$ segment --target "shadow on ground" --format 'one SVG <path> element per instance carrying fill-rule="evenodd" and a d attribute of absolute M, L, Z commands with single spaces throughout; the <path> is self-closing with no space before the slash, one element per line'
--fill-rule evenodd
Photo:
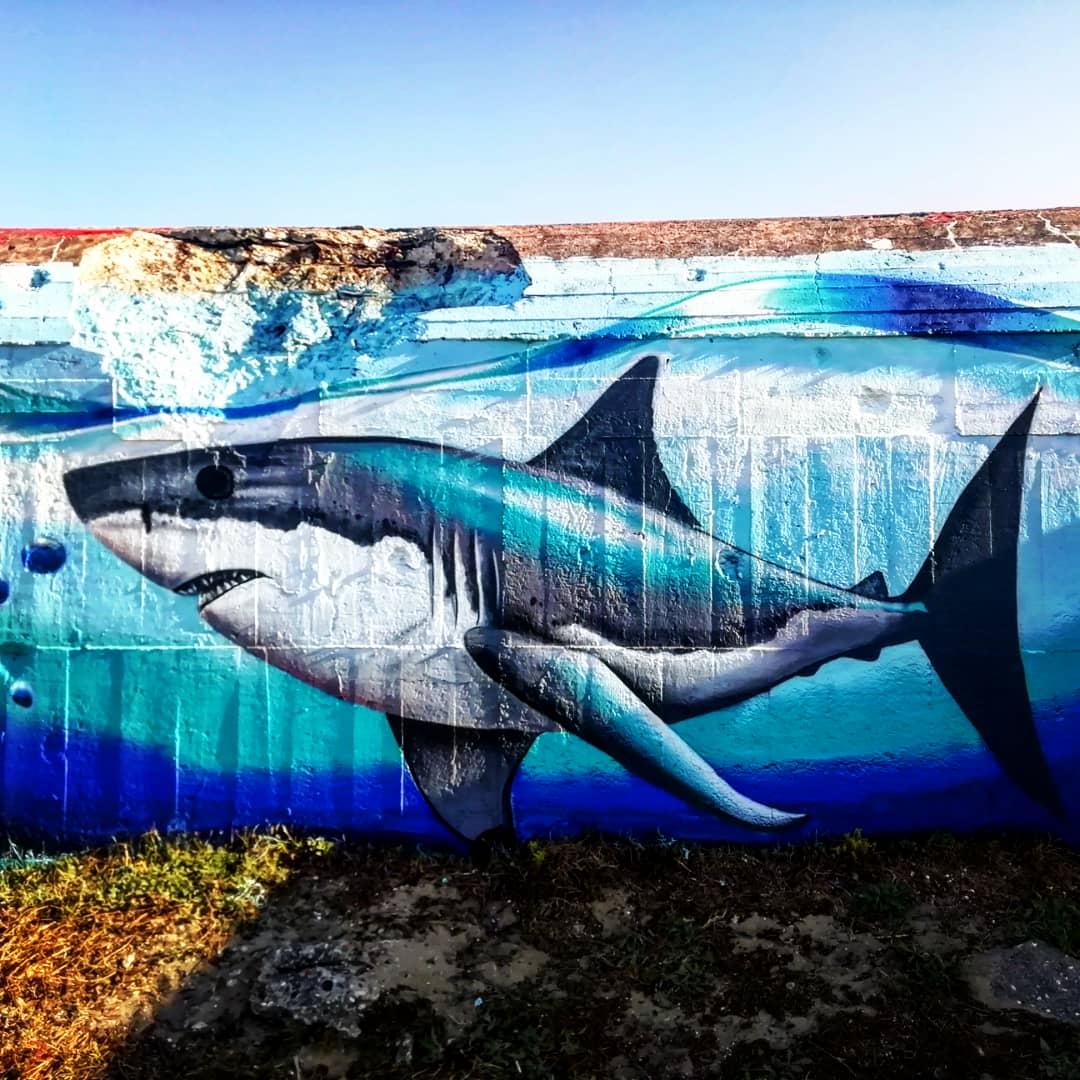
<path fill-rule="evenodd" d="M 111 1062 L 114 1077 L 501 1077 L 898 1077 L 1047 1078 L 1080 1076 L 1080 989 L 1068 951 L 1080 952 L 1080 860 L 1073 851 L 1028 839 L 933 837 L 876 845 L 857 836 L 836 845 L 756 851 L 594 841 L 527 847 L 480 864 L 453 858 L 342 847 L 304 867 L 222 951 L 169 999 Z"/>

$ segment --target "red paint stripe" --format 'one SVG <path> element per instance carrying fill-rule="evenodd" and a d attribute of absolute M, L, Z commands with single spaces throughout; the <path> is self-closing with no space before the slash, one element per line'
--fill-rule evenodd
<path fill-rule="evenodd" d="M 113 237 L 129 234 L 132 230 L 116 228 L 108 229 L 64 228 L 37 229 L 29 228 L 0 228 L 0 263 L 38 261 L 55 258 L 65 261 L 78 261 L 83 250 L 97 243 Z"/>
<path fill-rule="evenodd" d="M 108 236 L 125 234 L 134 230 L 122 228 L 9 228 L 0 230 L 0 240 L 15 239 L 22 239 L 36 237 L 68 237 L 91 236 Z"/>

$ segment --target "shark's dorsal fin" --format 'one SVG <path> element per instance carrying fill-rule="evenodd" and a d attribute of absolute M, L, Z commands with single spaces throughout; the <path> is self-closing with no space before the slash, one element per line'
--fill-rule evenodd
<path fill-rule="evenodd" d="M 427 723 L 389 714 L 387 718 L 416 785 L 436 814 L 450 829 L 471 842 L 488 833 L 513 836 L 513 824 L 510 797 L 513 777 L 535 738 L 535 734 L 511 730 L 478 729 Z"/>
<path fill-rule="evenodd" d="M 654 435 L 653 398 L 659 363 L 658 356 L 647 356 L 637 362 L 605 391 L 581 419 L 528 463 L 546 471 L 583 480 L 615 491 L 629 499 L 649 506 L 690 527 L 700 528 L 697 519 L 672 485 L 664 469 Z"/>

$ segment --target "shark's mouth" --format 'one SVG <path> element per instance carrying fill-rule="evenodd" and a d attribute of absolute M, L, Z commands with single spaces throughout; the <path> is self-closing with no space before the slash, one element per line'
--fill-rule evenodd
<path fill-rule="evenodd" d="M 239 585 L 266 575 L 252 569 L 230 569 L 214 571 L 200 575 L 187 581 L 174 589 L 176 593 L 183 595 L 199 595 L 198 607 L 200 611 L 208 605 Z"/>

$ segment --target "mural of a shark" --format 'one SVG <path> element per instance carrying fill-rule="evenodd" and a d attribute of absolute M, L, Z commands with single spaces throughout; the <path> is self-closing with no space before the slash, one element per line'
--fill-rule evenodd
<path fill-rule="evenodd" d="M 82 467 L 67 473 L 64 486 L 78 515 L 101 542 L 156 584 L 197 599 L 201 616 L 212 628 L 260 658 L 329 694 L 385 712 L 416 784 L 445 824 L 466 839 L 513 828 L 510 791 L 516 770 L 538 734 L 561 730 L 577 735 L 649 781 L 694 805 L 757 829 L 775 829 L 804 820 L 798 810 L 766 806 L 733 789 L 670 725 L 744 700 L 841 657 L 872 661 L 887 647 L 918 640 L 943 683 L 1010 778 L 1041 805 L 1060 813 L 1060 801 L 1035 730 L 1019 643 L 1017 620 L 1017 553 L 1027 437 L 1037 405 L 1037 394 L 968 482 L 910 587 L 894 596 L 880 571 L 849 587 L 818 581 L 731 545 L 704 530 L 666 476 L 653 431 L 653 394 L 661 361 L 648 355 L 615 381 L 577 423 L 531 461 L 519 462 L 405 438 L 313 438 L 175 452 Z"/>

